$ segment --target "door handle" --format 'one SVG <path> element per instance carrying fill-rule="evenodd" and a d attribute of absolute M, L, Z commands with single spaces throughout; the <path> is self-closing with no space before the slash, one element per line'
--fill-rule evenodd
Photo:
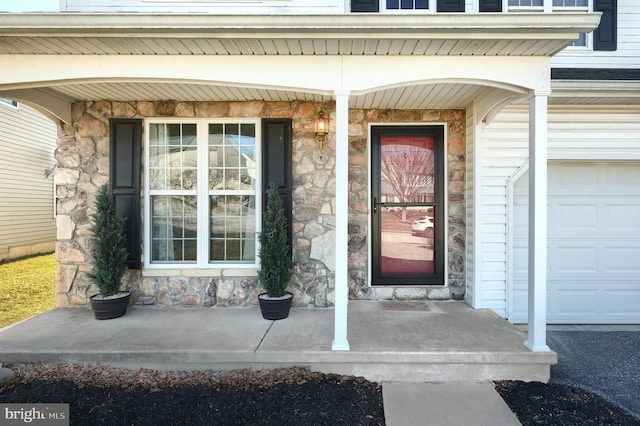
<path fill-rule="evenodd" d="M 376 196 L 375 198 L 374 196 L 373 201 L 373 213 L 376 214 L 378 213 L 378 206 L 383 206 L 385 203 L 380 202 L 379 204 Z"/>

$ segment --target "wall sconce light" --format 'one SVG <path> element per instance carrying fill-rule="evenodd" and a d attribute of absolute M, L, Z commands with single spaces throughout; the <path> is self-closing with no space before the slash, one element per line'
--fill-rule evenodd
<path fill-rule="evenodd" d="M 329 121 L 326 115 L 323 107 L 322 106 L 316 118 L 315 126 L 316 132 L 316 140 L 319 145 L 321 150 L 322 150 L 325 143 L 327 139 L 328 131 L 328 127 Z"/>

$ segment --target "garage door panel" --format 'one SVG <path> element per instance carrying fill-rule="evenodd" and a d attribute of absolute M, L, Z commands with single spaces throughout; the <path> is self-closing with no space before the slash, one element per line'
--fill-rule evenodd
<path fill-rule="evenodd" d="M 637 198 L 632 200 L 628 200 L 624 203 L 619 200 L 614 204 L 610 204 L 604 207 L 604 223 L 608 224 L 608 229 L 612 231 L 625 232 L 640 232 L 640 205 L 637 205 Z"/>
<path fill-rule="evenodd" d="M 603 273 L 608 274 L 622 274 L 626 277 L 630 277 L 635 274 L 638 280 L 640 280 L 640 242 L 637 242 L 638 245 L 634 247 L 623 246 L 607 247 L 603 248 L 603 253 L 601 257 L 604 263 L 603 268 Z"/>
<path fill-rule="evenodd" d="M 511 314 L 511 318 L 513 322 L 522 322 L 526 321 L 527 317 L 528 298 L 528 294 L 526 286 L 523 288 L 518 288 L 513 290 L 513 298 L 514 306 Z"/>
<path fill-rule="evenodd" d="M 618 317 L 624 318 L 637 312 L 640 301 L 640 290 L 637 289 L 638 285 L 628 284 L 620 284 L 619 287 L 627 287 L 626 289 L 622 288 L 614 290 L 605 290 L 602 295 L 603 301 L 602 306 L 603 314 L 611 317 L 612 319 Z"/>
<path fill-rule="evenodd" d="M 637 165 L 619 164 L 610 163 L 604 165 L 604 166 L 599 174 L 602 178 L 602 186 L 606 187 L 608 191 L 631 195 L 640 196 L 640 187 L 630 187 L 629 182 L 637 182 L 640 175 Z"/>
<path fill-rule="evenodd" d="M 588 247 L 563 244 L 549 245 L 549 251 L 555 253 L 553 256 L 549 256 L 548 263 L 548 272 L 554 275 L 580 274 L 592 274 L 597 272 L 598 262 L 598 248 L 586 246 Z"/>
<path fill-rule="evenodd" d="M 549 192 L 554 194 L 567 195 L 569 196 L 579 194 L 594 194 L 594 188 L 598 186 L 599 177 L 583 167 L 583 164 L 577 163 L 573 164 L 568 163 L 564 164 L 555 164 L 548 168 Z"/>
<path fill-rule="evenodd" d="M 580 288 L 576 285 L 565 286 L 555 285 L 548 295 L 549 312 L 553 312 L 553 318 L 550 314 L 549 320 L 570 316 L 574 316 L 578 315 L 585 316 L 589 316 L 597 314 L 598 291 L 595 289 L 588 289 Z"/>
<path fill-rule="evenodd" d="M 640 323 L 640 164 L 628 163 L 549 163 L 548 225 L 548 256 L 547 303 L 549 323 L 580 323 L 591 324 Z M 509 311 L 511 320 L 515 322 L 526 321 L 528 300 L 527 254 L 528 250 L 528 187 L 518 182 L 514 187 L 514 204 L 513 243 L 512 286 Z"/>
<path fill-rule="evenodd" d="M 549 205 L 549 231 L 550 235 L 558 231 L 579 233 L 590 232 L 594 232 L 599 228 L 601 221 L 598 220 L 598 206 L 589 201 L 580 202 L 576 199 L 571 202 L 561 202 L 556 199 L 551 199 Z"/>

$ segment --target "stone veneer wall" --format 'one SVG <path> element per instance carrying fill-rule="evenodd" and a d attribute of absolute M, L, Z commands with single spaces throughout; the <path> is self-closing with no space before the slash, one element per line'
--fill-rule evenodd
<path fill-rule="evenodd" d="M 452 287 L 464 290 L 464 253 L 465 245 L 464 202 L 465 147 L 463 110 L 350 110 L 349 129 L 349 298 L 356 299 L 449 299 Z M 335 281 L 333 271 L 326 266 L 334 263 L 335 221 L 335 134 L 322 152 L 318 150 L 313 131 L 313 119 L 321 105 L 310 102 L 174 102 L 170 101 L 148 102 L 97 101 L 73 104 L 73 124 L 59 126 L 56 156 L 58 169 L 56 194 L 58 211 L 56 257 L 59 263 L 56 290 L 57 305 L 63 307 L 88 304 L 88 297 L 98 292 L 86 275 L 91 268 L 89 249 L 91 217 L 96 190 L 109 179 L 109 118 L 173 117 L 220 118 L 260 117 L 265 118 L 293 118 L 293 249 L 297 266 L 289 289 L 295 294 L 294 306 L 333 306 Z M 368 247 L 368 123 L 401 123 L 447 123 L 449 227 L 448 231 L 449 287 L 391 288 L 372 288 L 367 287 Z M 242 306 L 257 303 L 257 295 L 263 292 L 255 271 L 230 269 L 190 270 L 178 267 L 174 270 L 129 270 L 123 282 L 136 304 L 167 306 Z M 327 111 L 334 118 L 334 111 L 328 107 Z"/>

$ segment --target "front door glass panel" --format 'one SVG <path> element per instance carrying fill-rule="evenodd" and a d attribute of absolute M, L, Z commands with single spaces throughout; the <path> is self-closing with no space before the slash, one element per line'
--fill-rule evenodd
<path fill-rule="evenodd" d="M 438 245 L 443 241 L 441 219 L 443 192 L 440 175 L 442 166 L 439 150 L 442 143 L 442 128 L 433 126 L 411 128 L 384 128 L 372 130 L 372 196 L 373 252 L 372 284 L 430 285 L 442 283 L 443 255 Z"/>

